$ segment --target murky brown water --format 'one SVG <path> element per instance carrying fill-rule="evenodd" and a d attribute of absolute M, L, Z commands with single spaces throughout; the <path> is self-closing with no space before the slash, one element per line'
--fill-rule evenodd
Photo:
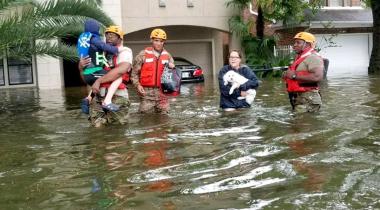
<path fill-rule="evenodd" d="M 218 90 L 213 82 L 202 84 L 187 84 L 183 86 L 181 96 L 172 101 L 172 113 L 168 116 L 137 114 L 137 99 L 132 89 L 132 108 L 128 126 L 112 126 L 101 129 L 91 128 L 79 109 L 79 100 L 86 94 L 84 89 L 75 88 L 62 91 L 24 89 L 0 90 L 0 121 L 0 209 L 262 209 L 380 209 L 380 126 L 380 78 L 363 75 L 351 75 L 347 77 L 329 77 L 322 89 L 324 105 L 319 114 L 292 115 L 282 83 L 278 80 L 264 80 L 257 97 L 255 106 L 248 110 L 225 114 L 218 111 L 219 101 Z"/>

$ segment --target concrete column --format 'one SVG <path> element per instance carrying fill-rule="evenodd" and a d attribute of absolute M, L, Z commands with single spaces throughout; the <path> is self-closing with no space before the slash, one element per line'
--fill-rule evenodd
<path fill-rule="evenodd" d="M 121 0 L 106 0 L 108 1 L 103 1 L 102 4 L 103 11 L 110 16 L 116 25 L 122 26 L 122 5 Z"/>
<path fill-rule="evenodd" d="M 213 72 L 214 78 L 216 78 L 221 67 L 222 69 L 223 65 L 223 36 L 222 32 L 215 30 L 213 31 L 214 49 L 214 53 L 213 68 Z"/>
<path fill-rule="evenodd" d="M 62 66 L 61 59 L 54 58 L 49 56 L 37 56 L 36 59 L 36 68 L 37 80 L 37 84 L 40 89 L 61 89 L 64 85 L 63 67 Z M 51 40 L 52 43 L 58 43 L 58 40 Z"/>

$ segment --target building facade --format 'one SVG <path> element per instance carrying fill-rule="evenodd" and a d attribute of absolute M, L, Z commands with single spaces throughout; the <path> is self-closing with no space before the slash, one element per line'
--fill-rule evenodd
<path fill-rule="evenodd" d="M 275 33 L 279 34 L 280 39 L 278 45 L 292 45 L 294 35 L 298 32 L 306 30 L 316 35 L 317 41 L 317 47 L 321 55 L 329 60 L 329 73 L 334 73 L 338 74 L 345 73 L 353 73 L 357 72 L 366 73 L 369 64 L 369 60 L 372 49 L 372 29 L 373 23 L 371 10 L 364 8 L 360 0 L 326 0 L 323 8 L 314 16 L 312 16 L 311 21 L 295 27 L 289 28 L 285 27 L 280 24 L 274 25 Z"/>
<path fill-rule="evenodd" d="M 108 0 L 103 2 L 103 9 L 114 21 L 114 22 L 122 27 L 126 34 L 124 38 L 124 45 L 131 48 L 134 56 L 141 50 L 150 45 L 150 34 L 151 30 L 157 27 L 164 29 L 167 33 L 168 39 L 165 46 L 172 55 L 178 57 L 182 57 L 200 66 L 204 69 L 206 80 L 212 80 L 224 63 L 226 52 L 230 49 L 240 48 L 239 41 L 229 33 L 228 20 L 235 11 L 226 7 L 225 1 L 216 0 Z M 78 74 L 73 74 L 74 71 L 78 71 L 75 64 L 69 64 L 65 61 L 48 57 L 39 57 L 33 58 L 32 64 L 15 63 L 6 59 L 0 59 L 0 87 L 14 87 L 37 86 L 42 89 L 62 88 L 70 84 L 70 80 L 77 80 Z"/>

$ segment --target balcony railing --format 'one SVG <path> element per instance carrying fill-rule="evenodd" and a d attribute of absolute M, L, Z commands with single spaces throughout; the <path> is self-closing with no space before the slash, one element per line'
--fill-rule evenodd
<path fill-rule="evenodd" d="M 323 3 L 324 3 L 323 6 L 326 7 L 360 7 L 361 5 L 361 1 L 359 0 L 324 0 Z"/>

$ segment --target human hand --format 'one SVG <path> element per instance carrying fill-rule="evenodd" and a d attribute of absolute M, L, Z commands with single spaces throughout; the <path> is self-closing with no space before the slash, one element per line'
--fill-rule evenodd
<path fill-rule="evenodd" d="M 91 88 L 92 88 L 93 93 L 95 93 L 96 94 L 100 92 L 100 84 L 99 79 L 95 81 Z"/>
<path fill-rule="evenodd" d="M 168 67 L 171 69 L 175 68 L 175 65 L 172 63 L 168 63 Z"/>
<path fill-rule="evenodd" d="M 289 70 L 288 70 L 284 72 L 283 77 L 284 79 L 288 78 L 286 79 L 292 79 L 292 75 L 296 74 L 295 73 L 295 71 Z"/>
<path fill-rule="evenodd" d="M 89 56 L 85 56 L 87 57 L 80 58 L 79 63 L 79 68 L 81 69 L 85 69 L 83 68 L 91 63 L 91 58 Z"/>
<path fill-rule="evenodd" d="M 248 95 L 247 92 L 248 91 L 241 91 L 240 95 L 243 97 L 246 97 Z"/>
<path fill-rule="evenodd" d="M 137 88 L 137 90 L 139 94 L 144 96 L 146 93 L 144 89 L 141 85 L 138 85 Z"/>

